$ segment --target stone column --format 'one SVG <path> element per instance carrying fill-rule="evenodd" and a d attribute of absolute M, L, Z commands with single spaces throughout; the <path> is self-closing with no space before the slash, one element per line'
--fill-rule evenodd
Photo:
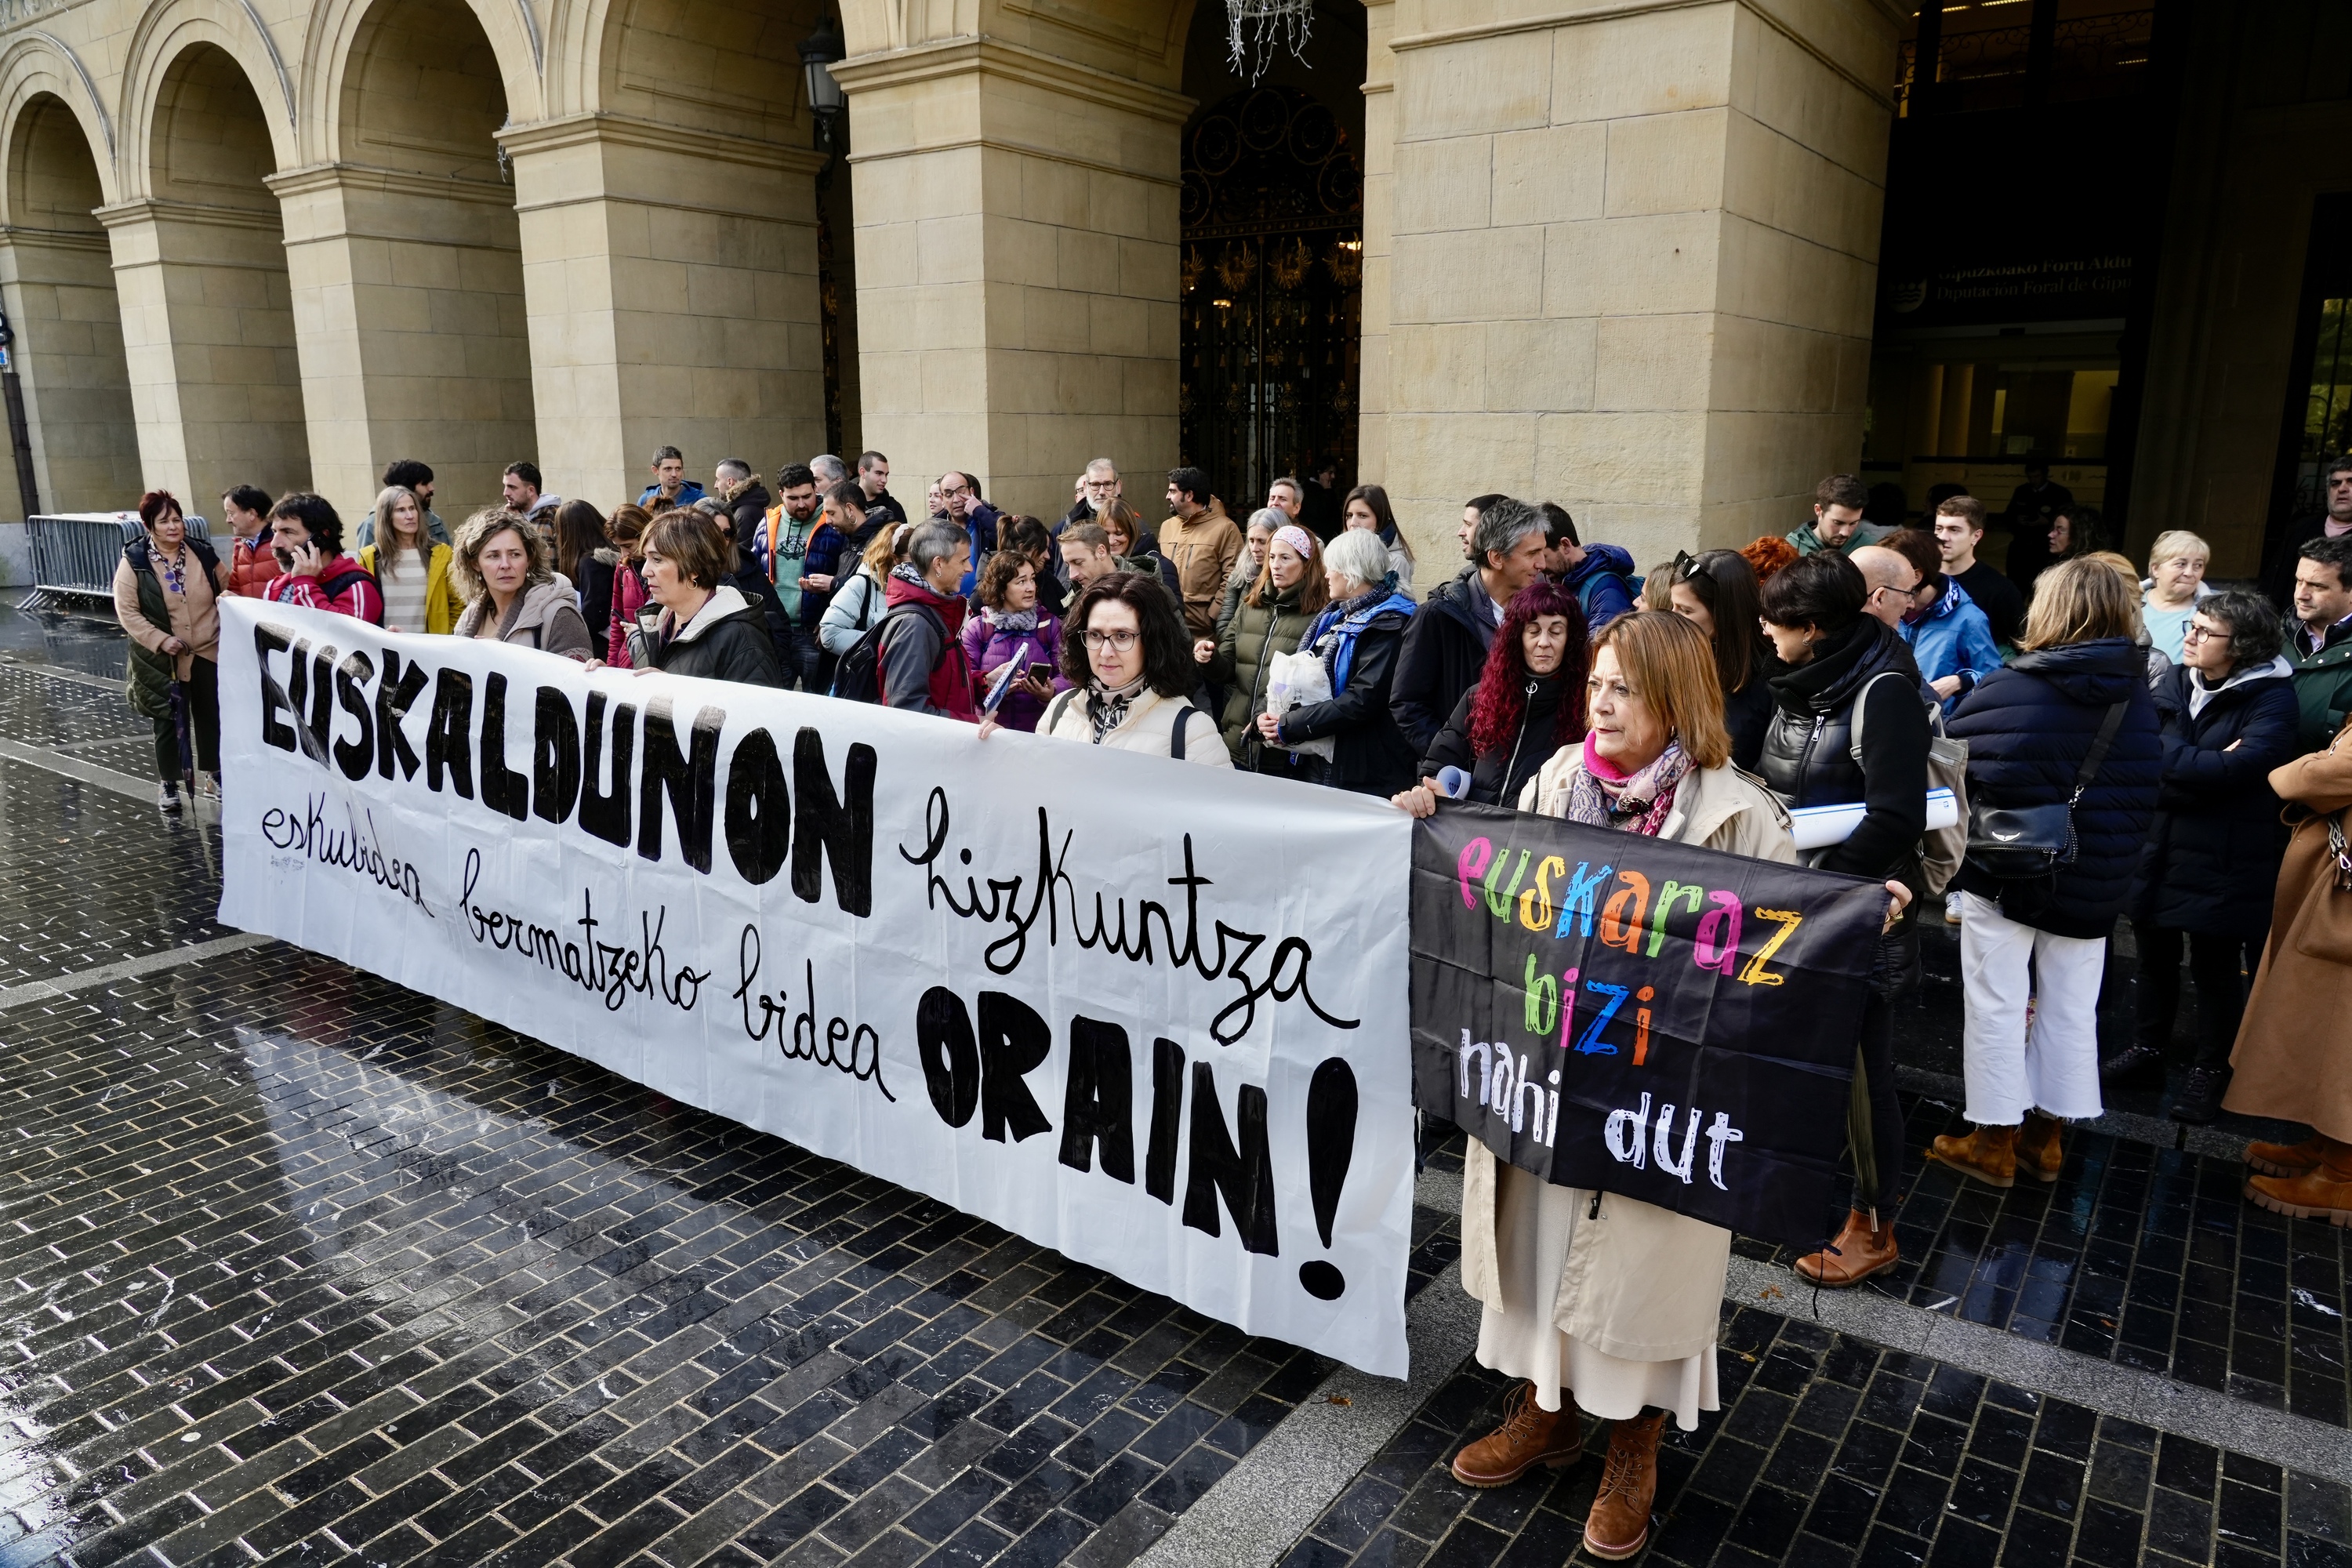
<path fill-rule="evenodd" d="M 140 455 L 109 247 L 105 233 L 11 227 L 0 230 L 0 293 L 17 336 L 12 353 L 24 392 L 40 503 L 51 510 L 114 510 L 130 505 L 141 489 Z M 191 499 L 191 508 L 209 511 Z"/>
<path fill-rule="evenodd" d="M 426 460 L 455 513 L 497 499 L 505 463 L 535 454 L 530 374 L 512 194 L 506 186 L 336 163 L 288 171 L 266 181 L 280 200 L 315 488 L 353 518 L 373 503 L 385 465 L 403 457 Z"/>
<path fill-rule="evenodd" d="M 1633 1 L 1579 18 L 1529 0 L 1399 0 L 1389 474 L 1400 517 L 1414 520 L 1417 548 L 1433 550 L 1466 496 L 1493 489 L 1564 503 L 1587 538 L 1624 544 L 1644 567 L 1680 546 L 1730 545 L 1796 525 L 1817 479 L 1859 461 L 1897 13 L 1880 0 L 1810 0 L 1773 5 Z"/>
<path fill-rule="evenodd" d="M 605 505 L 643 489 L 654 448 L 676 444 L 704 483 L 718 459 L 739 455 L 765 471 L 822 450 L 824 397 L 814 177 L 824 159 L 812 151 L 604 114 L 586 114 L 503 132 L 499 140 L 512 156 L 541 467 L 551 489 Z"/>
<path fill-rule="evenodd" d="M 142 468 L 147 484 L 174 490 L 191 509 L 211 515 L 219 495 L 236 484 L 254 483 L 276 495 L 310 486 L 310 471 L 281 226 L 276 212 L 142 199 L 95 211 L 110 236 Z"/>
<path fill-rule="evenodd" d="M 1358 467 L 1363 483 L 1388 483 L 1388 420 L 1395 132 L 1394 96 L 1396 58 L 1390 47 L 1397 10 L 1396 0 L 1366 0 L 1367 40 L 1364 100 L 1362 268 L 1360 313 L 1361 340 Z"/>
<path fill-rule="evenodd" d="M 997 506 L 1051 517 L 1068 510 L 1074 479 L 1090 458 L 1106 455 L 1141 476 L 1173 466 L 1178 452 L 1180 133 L 1192 102 L 1164 88 L 991 37 L 966 37 L 852 58 L 834 69 L 851 100 L 864 441 L 893 459 L 897 493 L 921 496 L 923 480 L 950 468 L 976 470 Z M 1139 510 L 1155 516 L 1157 481 L 1128 487 Z"/>

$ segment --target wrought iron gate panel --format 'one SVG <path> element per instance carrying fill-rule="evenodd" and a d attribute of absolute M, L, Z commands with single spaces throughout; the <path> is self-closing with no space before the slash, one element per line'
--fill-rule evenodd
<path fill-rule="evenodd" d="M 1302 471 L 1316 457 L 1330 457 L 1349 477 L 1355 467 L 1360 336 L 1361 175 L 1344 134 L 1326 107 L 1295 89 L 1268 86 L 1234 95 L 1208 111 L 1185 139 L 1183 173 L 1181 450 L 1234 505 L 1255 505 L 1273 477 Z"/>

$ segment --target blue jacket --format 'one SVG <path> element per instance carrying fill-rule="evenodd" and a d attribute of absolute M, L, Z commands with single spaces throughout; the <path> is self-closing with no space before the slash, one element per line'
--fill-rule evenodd
<path fill-rule="evenodd" d="M 678 494 L 666 505 L 663 510 L 688 509 L 705 497 L 706 491 L 698 482 L 688 479 L 682 481 Z M 637 499 L 636 504 L 650 510 L 660 491 L 658 484 L 646 487 Z"/>
<path fill-rule="evenodd" d="M 1560 585 L 1575 595 L 1586 618 L 1588 632 L 1597 632 L 1616 617 L 1630 612 L 1634 608 L 1630 581 L 1636 568 L 1629 552 L 1621 547 L 1606 544 L 1584 545 L 1584 558 L 1560 579 Z"/>
<path fill-rule="evenodd" d="M 1960 691 L 1942 703 L 1948 714 L 1981 678 L 2000 667 L 2001 661 L 1988 617 L 1957 580 L 1947 575 L 1947 591 L 1920 621 L 1901 625 L 1901 636 L 1910 644 L 1922 679 L 1930 682 L 1957 674 L 1963 679 Z"/>
<path fill-rule="evenodd" d="M 1947 724 L 1948 734 L 1969 743 L 1968 779 L 1970 802 L 2013 807 L 2065 802 L 2109 706 L 2123 700 L 2127 708 L 2102 766 L 2074 811 L 2077 859 L 2045 879 L 2004 882 L 1965 860 L 1953 885 L 1999 902 L 2007 918 L 2061 937 L 2105 938 L 2125 905 L 2155 811 L 2162 763 L 2158 710 L 2147 689 L 2146 656 L 2132 640 L 2115 637 L 2032 652 L 1986 676 L 1958 705 Z"/>
<path fill-rule="evenodd" d="M 971 546 L 970 566 L 959 584 L 959 596 L 970 598 L 974 592 L 980 570 L 986 557 L 998 548 L 998 525 L 1001 513 L 985 501 L 975 501 L 962 521 Z"/>
<path fill-rule="evenodd" d="M 2268 930 L 2287 832 L 2280 821 L 2281 803 L 2267 783 L 2270 773 L 2300 754 L 2297 709 L 2290 663 L 2284 658 L 2237 672 L 2191 714 L 2192 670 L 2178 666 L 2156 695 L 2162 720 L 2162 773 L 2154 826 L 2140 862 L 2129 908 L 2133 921 L 2172 929 L 2258 939 Z"/>

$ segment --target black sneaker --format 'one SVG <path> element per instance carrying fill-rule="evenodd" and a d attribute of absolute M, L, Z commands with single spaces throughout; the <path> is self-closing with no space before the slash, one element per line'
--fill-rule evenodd
<path fill-rule="evenodd" d="M 2204 1125 L 2212 1122 L 2220 1112 L 2221 1100 L 2231 1079 L 2231 1069 L 2225 1066 L 2219 1068 L 2194 1067 L 2188 1074 L 2179 1097 L 2169 1111 L 2172 1119 L 2189 1125 Z"/>
<path fill-rule="evenodd" d="M 2099 1071 L 2103 1083 L 2119 1087 L 2128 1083 L 2145 1083 L 2151 1087 L 2161 1087 L 2164 1076 L 2162 1055 L 2157 1048 L 2135 1043 L 2101 1063 Z"/>

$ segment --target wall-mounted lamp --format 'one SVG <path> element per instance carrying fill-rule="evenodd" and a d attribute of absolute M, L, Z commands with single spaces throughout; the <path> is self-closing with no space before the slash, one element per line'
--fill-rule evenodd
<path fill-rule="evenodd" d="M 828 153 L 835 152 L 838 130 L 845 117 L 845 95 L 829 68 L 845 56 L 843 41 L 831 20 L 821 16 L 816 30 L 798 45 L 807 98 L 815 123 L 815 147 Z"/>

